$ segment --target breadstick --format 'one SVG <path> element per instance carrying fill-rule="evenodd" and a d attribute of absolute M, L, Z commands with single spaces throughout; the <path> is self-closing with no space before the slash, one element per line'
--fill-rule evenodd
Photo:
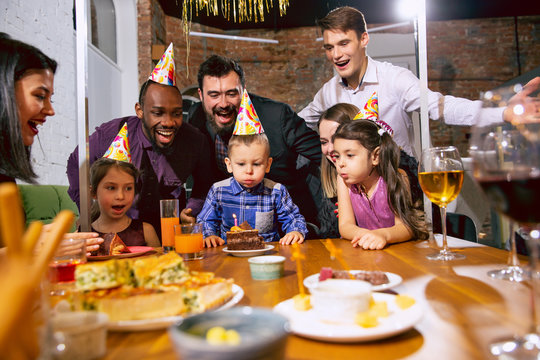
<path fill-rule="evenodd" d="M 9 252 L 17 256 L 21 256 L 22 246 L 21 241 L 24 229 L 23 211 L 17 185 L 13 183 L 4 183 L 0 185 L 0 229 L 2 238 Z"/>
<path fill-rule="evenodd" d="M 47 268 L 50 261 L 54 255 L 55 251 L 64 235 L 70 228 L 74 220 L 74 215 L 72 211 L 68 210 L 62 210 L 55 218 L 50 231 L 45 234 L 45 239 L 44 244 L 33 264 L 32 269 L 36 278 L 36 283 L 39 281 L 41 276 Z"/>
<path fill-rule="evenodd" d="M 40 221 L 35 221 L 30 224 L 23 237 L 23 245 L 22 252 L 27 256 L 31 256 L 37 243 L 42 231 L 43 225 Z"/>

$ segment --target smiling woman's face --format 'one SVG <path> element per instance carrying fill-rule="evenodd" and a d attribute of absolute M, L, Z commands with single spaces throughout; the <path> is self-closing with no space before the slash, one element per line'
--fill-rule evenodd
<path fill-rule="evenodd" d="M 319 125 L 319 131 L 321 146 L 321 150 L 328 160 L 334 163 L 331 156 L 334 149 L 332 141 L 332 137 L 336 131 L 340 124 L 335 121 L 324 119 L 323 118 Z"/>
<path fill-rule="evenodd" d="M 53 116 L 55 113 L 51 102 L 51 98 L 53 91 L 54 75 L 52 71 L 48 69 L 42 70 L 30 70 L 21 78 L 15 82 L 15 94 L 18 110 L 19 119 L 21 126 L 21 132 L 24 145 L 29 146 L 33 144 L 34 138 L 39 132 L 37 126 L 45 123 L 47 116 Z"/>

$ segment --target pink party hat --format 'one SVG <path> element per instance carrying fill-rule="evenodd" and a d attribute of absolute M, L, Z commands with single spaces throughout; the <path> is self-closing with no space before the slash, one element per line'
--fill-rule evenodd
<path fill-rule="evenodd" d="M 105 158 L 131 163 L 131 157 L 128 138 L 128 134 L 127 123 L 125 123 L 106 152 L 103 156 Z"/>
<path fill-rule="evenodd" d="M 175 65 L 174 61 L 173 42 L 169 46 L 160 59 L 160 60 L 150 75 L 149 79 L 155 82 L 165 85 L 176 86 Z"/>
<path fill-rule="evenodd" d="M 377 92 L 374 92 L 367 102 L 364 106 L 364 108 L 359 111 L 353 119 L 354 120 L 364 119 L 373 121 L 377 124 L 386 132 L 391 136 L 393 136 L 393 129 L 384 121 L 379 119 L 378 112 L 378 99 Z"/>
<path fill-rule="evenodd" d="M 264 130 L 257 114 L 250 99 L 246 89 L 244 89 L 239 111 L 233 132 L 233 135 L 251 135 L 264 133 Z"/>

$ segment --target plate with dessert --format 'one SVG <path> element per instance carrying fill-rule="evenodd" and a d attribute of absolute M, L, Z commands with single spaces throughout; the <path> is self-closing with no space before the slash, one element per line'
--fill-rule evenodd
<path fill-rule="evenodd" d="M 350 272 L 356 280 L 361 280 L 369 282 L 372 286 L 372 291 L 383 291 L 394 287 L 398 285 L 402 282 L 402 277 L 394 273 L 378 271 L 352 270 Z M 308 289 L 312 289 L 314 287 L 321 281 L 328 279 L 350 279 L 349 273 L 345 270 L 338 270 L 327 267 L 323 267 L 320 272 L 309 276 L 304 279 L 304 284 Z"/>
<path fill-rule="evenodd" d="M 258 234 L 258 230 L 253 228 L 245 221 L 239 226 L 234 226 L 226 233 L 227 241 L 227 246 L 223 248 L 223 252 L 233 255 L 233 256 L 244 257 L 261 255 L 265 252 L 274 248 L 274 246 L 269 244 L 265 244 L 262 237 Z"/>
<path fill-rule="evenodd" d="M 244 297 L 244 290 L 234 283 L 233 279 L 220 277 L 211 272 L 191 271 L 181 257 L 175 251 L 159 256 L 152 256 L 136 259 L 112 259 L 100 262 L 92 262 L 78 265 L 75 271 L 75 285 L 80 296 L 64 299 L 71 303 L 71 307 L 102 312 L 109 316 L 109 329 L 119 331 L 137 331 L 162 329 L 185 317 L 202 312 L 220 310 L 234 306 Z"/>
<path fill-rule="evenodd" d="M 332 319 L 326 318 L 313 308 L 306 310 L 298 310 L 292 298 L 279 303 L 274 307 L 274 311 L 288 318 L 290 322 L 292 332 L 297 335 L 311 339 L 342 343 L 366 342 L 390 337 L 406 331 L 412 328 L 421 320 L 424 310 L 422 306 L 411 297 L 403 296 L 412 302 L 403 307 L 397 299 L 401 296 L 374 292 L 370 304 L 376 304 L 375 309 L 341 318 L 337 317 Z"/>
<path fill-rule="evenodd" d="M 146 246 L 127 246 L 117 234 L 113 233 L 108 233 L 103 236 L 104 242 L 100 244 L 99 249 L 91 253 L 91 256 L 87 256 L 87 260 L 91 261 L 108 260 L 114 258 L 127 258 L 141 256 L 155 252 L 154 248 Z"/>

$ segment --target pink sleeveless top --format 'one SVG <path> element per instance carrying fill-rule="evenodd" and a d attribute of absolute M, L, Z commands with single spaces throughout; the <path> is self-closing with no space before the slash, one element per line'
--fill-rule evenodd
<path fill-rule="evenodd" d="M 382 177 L 379 177 L 375 190 L 370 199 L 355 185 L 351 187 L 349 192 L 356 222 L 359 227 L 371 230 L 382 228 L 390 227 L 395 225 L 395 217 L 388 203 L 387 196 L 387 186 Z"/>

